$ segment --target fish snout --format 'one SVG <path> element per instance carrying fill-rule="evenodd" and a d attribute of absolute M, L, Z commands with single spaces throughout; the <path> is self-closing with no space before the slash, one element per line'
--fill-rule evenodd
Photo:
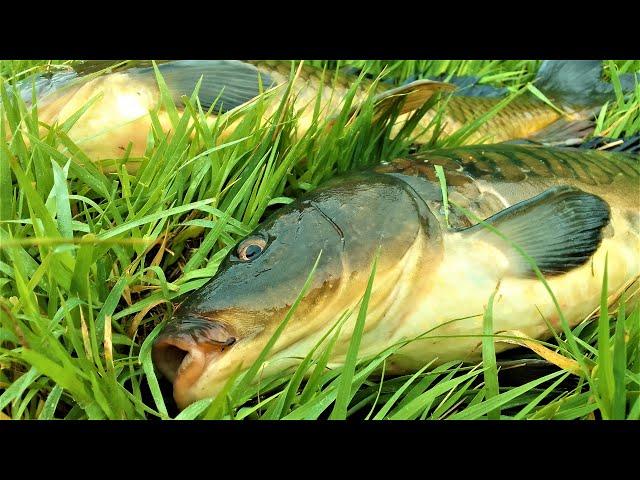
<path fill-rule="evenodd" d="M 174 318 L 154 342 L 152 353 L 153 361 L 158 370 L 174 384 L 174 392 L 187 389 L 196 382 L 203 372 L 207 364 L 219 356 L 236 342 L 236 336 L 231 333 L 229 327 L 217 321 L 195 315 Z"/>

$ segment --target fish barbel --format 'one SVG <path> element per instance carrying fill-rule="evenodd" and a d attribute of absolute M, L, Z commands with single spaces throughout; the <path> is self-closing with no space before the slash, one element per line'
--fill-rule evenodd
<path fill-rule="evenodd" d="M 538 264 L 571 327 L 584 319 L 598 306 L 607 257 L 609 294 L 616 292 L 640 275 L 640 160 L 637 155 L 534 146 L 487 145 L 438 150 L 405 158 L 337 178 L 273 213 L 226 256 L 212 280 L 186 297 L 154 344 L 153 357 L 157 368 L 173 382 L 176 402 L 182 408 L 198 399 L 214 396 L 237 369 L 246 370 L 256 359 L 293 304 L 318 257 L 318 263 L 309 288 L 262 366 L 263 377 L 299 364 L 344 312 L 358 309 L 377 251 L 379 256 L 358 356 L 374 355 L 389 346 L 429 333 L 399 349 L 387 361 L 387 373 L 415 372 L 428 362 L 479 359 L 484 309 L 494 291 L 493 326 L 495 332 L 516 330 L 537 340 L 551 336 L 548 324 L 560 329 L 559 315 L 552 299 L 530 265 L 513 246 L 477 221 L 481 219 L 522 248 Z M 328 365 L 344 363 L 356 315 L 352 315 L 341 329 Z M 449 201 L 470 212 L 453 208 L 445 220 L 442 194 L 434 166 L 443 166 Z M 506 343 L 496 343 L 497 352 L 513 347 Z"/>
<path fill-rule="evenodd" d="M 93 72 L 96 68 L 108 66 L 109 62 L 91 62 L 77 67 L 79 72 L 65 72 L 48 79 L 40 77 L 35 80 L 39 121 L 49 125 L 61 124 L 68 120 L 89 102 L 94 101 L 68 131 L 68 135 L 92 161 L 123 158 L 130 145 L 129 160 L 143 158 L 152 124 L 149 111 L 156 111 L 159 125 L 166 134 L 172 130 L 171 115 L 163 107 L 154 70 L 143 62 L 134 63 L 134 67 L 114 70 L 110 73 Z M 604 103 L 611 95 L 612 87 L 600 80 L 601 62 L 581 61 L 548 61 L 543 63 L 536 83 L 540 89 L 557 101 L 564 111 L 559 112 L 533 96 L 522 95 L 512 101 L 465 140 L 468 144 L 480 141 L 495 142 L 544 136 L 547 128 L 555 125 L 562 140 L 568 137 L 583 137 L 586 133 L 595 107 Z M 179 111 L 184 109 L 181 96 L 190 96 L 201 79 L 198 96 L 203 108 L 213 107 L 207 119 L 210 126 L 214 125 L 218 116 L 255 100 L 263 91 L 270 91 L 262 119 L 266 122 L 276 111 L 292 77 L 292 61 L 252 61 L 208 60 L 204 61 L 173 61 L 159 64 L 158 68 Z M 319 108 L 319 119 L 330 118 L 339 113 L 355 80 L 355 76 L 303 65 L 294 78 L 291 88 L 294 109 L 298 114 L 296 130 L 298 136 L 304 135 L 314 121 L 315 109 Z M 375 96 L 377 108 L 381 112 L 401 97 L 404 102 L 394 127 L 396 133 L 412 113 L 438 92 L 448 93 L 455 89 L 452 84 L 422 80 L 390 89 L 382 83 L 375 84 L 365 79 L 358 84 L 352 103 L 354 110 L 371 94 Z M 465 124 L 478 118 L 494 107 L 501 99 L 461 95 L 448 98 L 441 123 L 441 136 L 448 136 Z M 432 130 L 424 130 L 430 126 L 436 111 L 432 109 L 425 114 L 416 127 L 416 143 L 425 143 L 431 138 Z M 222 124 L 219 140 L 224 141 L 237 125 L 240 118 Z M 27 80 L 19 87 L 24 100 L 30 104 L 34 80 Z M 135 170 L 138 166 L 134 162 L 127 167 Z"/>

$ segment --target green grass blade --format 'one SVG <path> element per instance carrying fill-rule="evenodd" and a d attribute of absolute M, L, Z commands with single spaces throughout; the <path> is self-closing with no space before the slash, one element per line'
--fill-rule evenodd
<path fill-rule="evenodd" d="M 379 254 L 379 250 L 373 261 L 365 293 L 361 301 L 359 312 L 354 328 L 349 347 L 340 379 L 335 405 L 330 415 L 329 419 L 346 419 L 347 413 L 347 409 L 352 397 L 352 383 L 356 365 L 358 352 L 365 324 L 367 309 L 372 290 Z"/>
<path fill-rule="evenodd" d="M 494 298 L 498 290 L 499 283 L 489 299 L 484 314 L 483 321 L 482 357 L 484 366 L 485 398 L 488 400 L 495 397 L 499 394 L 499 390 L 495 350 L 493 323 L 493 306 Z M 500 418 L 500 409 L 498 409 L 488 412 L 488 420 L 496 420 Z"/>
<path fill-rule="evenodd" d="M 154 401 L 157 409 L 161 415 L 162 418 L 167 419 L 169 418 L 168 412 L 156 377 L 151 356 L 151 350 L 154 340 L 160 333 L 164 324 L 158 324 L 146 338 L 141 347 L 138 361 L 142 366 L 145 375 Z"/>

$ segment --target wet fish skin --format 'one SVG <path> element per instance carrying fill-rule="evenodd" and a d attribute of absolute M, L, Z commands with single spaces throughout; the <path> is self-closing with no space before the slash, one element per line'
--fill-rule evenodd
<path fill-rule="evenodd" d="M 267 375 L 297 365 L 345 310 L 357 311 L 378 247 L 380 255 L 359 356 L 374 354 L 395 343 L 429 332 L 427 338 L 410 343 L 387 361 L 387 373 L 413 372 L 429 361 L 478 360 L 483 308 L 498 284 L 493 319 L 495 331 L 518 330 L 536 339 L 551 335 L 541 314 L 558 329 L 559 321 L 553 302 L 539 279 L 515 265 L 513 254 L 483 230 L 473 231 L 474 220 L 452 210 L 447 227 L 443 213 L 442 195 L 433 165 L 441 165 L 446 173 L 449 199 L 481 219 L 496 218 L 504 211 L 513 211 L 516 221 L 526 210 L 513 210 L 539 199 L 543 211 L 548 197 L 568 195 L 580 200 L 555 210 L 566 216 L 564 224 L 581 215 L 577 208 L 584 197 L 596 206 L 603 205 L 601 226 L 586 237 L 579 232 L 569 238 L 592 239 L 586 263 L 568 251 L 545 276 L 571 326 L 577 324 L 598 305 L 605 257 L 608 253 L 609 293 L 613 293 L 640 274 L 640 162 L 637 156 L 593 151 L 508 145 L 487 145 L 438 150 L 395 161 L 332 180 L 275 213 L 246 238 L 261 238 L 267 243 L 263 253 L 252 261 L 239 261 L 237 250 L 230 253 L 210 282 L 187 297 L 176 310 L 173 331 L 160 336 L 154 348 L 154 360 L 161 371 L 175 378 L 174 395 L 181 408 L 198 399 L 215 395 L 236 368 L 246 369 L 256 358 L 294 301 L 318 255 L 323 252 L 310 290 L 273 349 L 261 375 Z M 219 349 L 196 335 L 188 344 L 175 342 L 176 332 L 185 319 L 195 317 L 208 321 L 217 334 Z M 543 222 L 534 217 L 524 222 L 533 229 L 524 236 L 543 242 L 559 234 L 553 215 Z M 336 367 L 344 361 L 355 319 L 355 314 L 343 327 L 329 363 Z M 511 347 L 507 343 L 496 343 L 497 352 Z M 548 248 L 562 248 L 562 241 Z"/>

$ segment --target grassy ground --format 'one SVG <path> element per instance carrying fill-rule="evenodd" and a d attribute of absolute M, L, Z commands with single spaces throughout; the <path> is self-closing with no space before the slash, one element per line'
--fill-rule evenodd
<path fill-rule="evenodd" d="M 266 213 L 339 172 L 406 154 L 411 143 L 409 130 L 390 141 L 388 122 L 370 126 L 370 101 L 355 122 L 329 130 L 318 125 L 300 140 L 292 141 L 293 113 L 283 105 L 280 123 L 259 128 L 260 103 L 245 111 L 242 123 L 224 145 L 216 143 L 216 130 L 207 128 L 201 108 L 192 100 L 182 121 L 176 117 L 175 135 L 168 140 L 157 130 L 149 140 L 145 161 L 135 175 L 121 166 L 115 173 L 103 174 L 65 134 L 70 125 L 63 125 L 38 139 L 37 119 L 8 93 L 6 85 L 33 72 L 62 68 L 69 62 L 5 61 L 0 63 L 2 105 L 7 115 L 1 126 L 0 138 L 22 119 L 28 130 L 0 148 L 0 418 L 28 419 L 210 418 L 389 418 L 393 419 L 436 418 L 468 419 L 483 418 L 640 418 L 640 311 L 621 308 L 608 309 L 606 303 L 594 317 L 546 345 L 564 357 L 567 371 L 550 368 L 528 370 L 529 378 L 499 374 L 491 335 L 483 337 L 483 364 L 450 363 L 403 377 L 381 378 L 371 375 L 398 346 L 393 346 L 373 358 L 349 361 L 341 370 L 325 370 L 326 350 L 318 349 L 295 371 L 250 387 L 246 378 L 217 399 L 200 401 L 179 414 L 173 405 L 169 385 L 153 373 L 150 345 L 171 312 L 171 302 L 206 282 L 236 240 L 250 231 Z M 412 76 L 479 75 L 484 82 L 518 91 L 534 78 L 539 61 L 438 61 L 356 62 L 311 62 L 334 68 L 350 65 L 400 82 Z M 598 133 L 609 136 L 632 135 L 640 132 L 640 88 L 605 105 L 598 119 Z M 616 85 L 618 72 L 640 71 L 640 62 L 606 62 L 606 76 Z M 195 120 L 195 138 L 189 138 L 188 116 Z M 490 309 L 484 327 L 491 333 Z M 365 310 L 353 314 L 363 323 Z M 351 347 L 356 354 L 358 336 Z"/>

